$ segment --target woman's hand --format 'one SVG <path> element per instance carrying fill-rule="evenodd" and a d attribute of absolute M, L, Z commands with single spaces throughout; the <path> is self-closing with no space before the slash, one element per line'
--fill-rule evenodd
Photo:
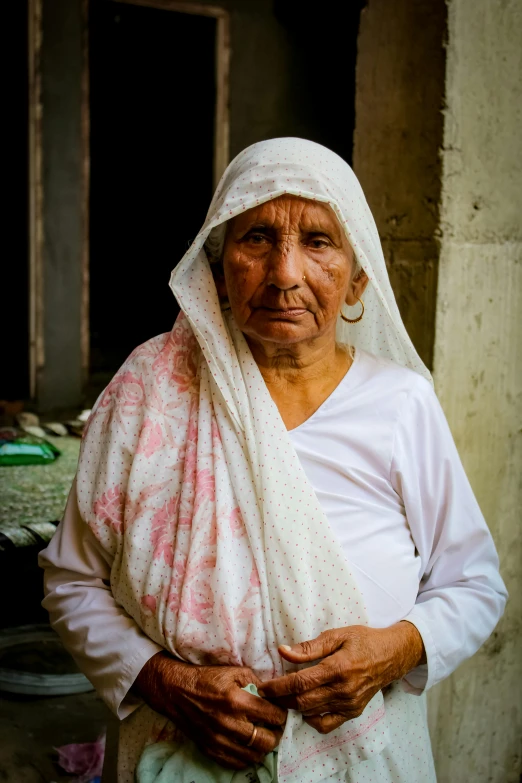
<path fill-rule="evenodd" d="M 406 621 L 402 621 L 387 629 L 376 629 L 363 626 L 353 626 L 326 631 L 315 639 L 291 647 L 281 646 L 278 652 L 288 661 L 297 664 L 324 659 L 315 666 L 263 683 L 259 691 L 264 697 L 283 707 L 296 710 L 302 713 L 305 721 L 323 735 L 336 729 L 345 722 L 361 715 L 367 704 L 377 692 L 395 680 L 400 679 L 417 666 L 426 662 L 424 647 L 421 636 L 414 625 Z"/>
<path fill-rule="evenodd" d="M 199 666 L 182 662 L 163 652 L 154 655 L 142 669 L 135 683 L 134 689 L 153 709 L 167 717 L 196 743 L 205 754 L 223 766 L 238 769 L 258 763 L 279 744 L 286 719 L 286 709 L 241 690 L 250 683 L 260 686 L 260 681 L 249 668 L 219 665 L 213 666 Z M 254 726 L 258 726 L 255 739 L 251 746 L 247 747 L 254 730 Z"/>

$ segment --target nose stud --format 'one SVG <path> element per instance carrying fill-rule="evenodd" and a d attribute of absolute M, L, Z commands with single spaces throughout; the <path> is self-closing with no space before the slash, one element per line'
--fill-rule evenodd
<path fill-rule="evenodd" d="M 306 275 L 303 275 L 303 278 L 302 278 L 304 282 L 306 279 Z"/>

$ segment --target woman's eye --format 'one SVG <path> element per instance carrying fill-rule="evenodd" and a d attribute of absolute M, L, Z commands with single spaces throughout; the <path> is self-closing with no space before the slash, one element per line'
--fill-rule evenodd
<path fill-rule="evenodd" d="M 309 242 L 310 246 L 315 249 L 322 249 L 328 246 L 328 244 L 327 240 L 319 238 L 314 238 L 316 239 L 311 239 Z"/>
<path fill-rule="evenodd" d="M 262 234 L 251 234 L 249 238 L 249 241 L 253 242 L 255 244 L 262 244 L 265 240 L 266 242 L 266 237 Z"/>

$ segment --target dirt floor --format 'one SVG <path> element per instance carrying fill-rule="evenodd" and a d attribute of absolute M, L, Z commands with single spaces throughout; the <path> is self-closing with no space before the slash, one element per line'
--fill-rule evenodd
<path fill-rule="evenodd" d="M 73 779 L 55 764 L 57 756 L 53 748 L 64 744 L 94 741 L 103 731 L 111 717 L 108 710 L 96 694 L 92 692 L 84 694 L 41 698 L 34 698 L 0 693 L 0 783 L 65 783 Z"/>
<path fill-rule="evenodd" d="M 6 604 L 0 613 L 0 627 L 47 621 L 46 614 L 40 607 L 42 595 L 42 575 L 37 564 L 37 553 L 54 532 L 51 522 L 61 518 L 76 467 L 80 442 L 77 437 L 49 438 L 62 452 L 60 457 L 50 465 L 4 467 L 0 469 L 0 531 L 9 537 L 15 547 L 7 550 L 0 547 L 0 585 L 5 596 L 16 585 L 17 600 Z M 56 765 L 57 756 L 54 747 L 71 743 L 93 742 L 104 730 L 111 717 L 108 710 L 94 692 L 83 694 L 42 698 L 0 693 L 0 783 L 66 783 L 74 778 Z M 32 534 L 33 530 L 37 531 L 37 539 Z M 8 610 L 13 603 L 13 611 Z"/>

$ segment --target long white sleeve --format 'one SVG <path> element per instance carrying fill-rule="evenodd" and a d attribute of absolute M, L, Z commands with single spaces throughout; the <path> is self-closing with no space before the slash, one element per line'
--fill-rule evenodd
<path fill-rule="evenodd" d="M 467 478 L 442 409 L 430 385 L 420 377 L 404 407 L 396 433 L 392 463 L 392 484 L 403 500 L 411 533 L 422 564 L 422 579 L 415 607 L 405 618 L 417 627 L 423 638 L 428 664 L 415 670 L 406 678 L 407 688 L 414 694 L 435 684 L 453 672 L 460 663 L 475 653 L 492 632 L 502 614 L 508 594 L 499 573 L 495 546 Z"/>
<path fill-rule="evenodd" d="M 294 447 L 359 583 L 371 626 L 386 627 L 406 618 L 417 627 L 423 638 L 429 663 L 412 671 L 403 684 L 407 691 L 417 694 L 448 676 L 462 661 L 471 656 L 490 635 L 503 612 L 507 594 L 499 572 L 495 546 L 469 484 L 444 415 L 432 387 L 425 379 L 407 369 L 358 351 L 354 363 L 342 382 L 316 413 L 290 434 Z"/>
<path fill-rule="evenodd" d="M 499 572 L 495 547 L 463 469 L 445 417 L 430 385 L 419 376 L 411 384 L 411 373 L 398 368 L 382 382 L 381 367 L 364 355 L 349 373 L 344 384 L 350 383 L 350 396 L 340 387 L 315 416 L 290 434 L 299 457 L 362 586 L 371 625 L 382 627 L 406 618 L 419 629 L 426 649 L 428 664 L 412 671 L 403 683 L 409 692 L 418 694 L 446 677 L 488 638 L 502 614 L 507 594 Z M 63 522 L 39 561 L 45 569 L 46 607 L 65 644 L 110 708 L 123 719 L 139 704 L 128 692 L 145 662 L 161 648 L 144 635 L 131 617 L 115 602 L 109 586 L 111 560 L 80 516 L 73 486 Z"/>
<path fill-rule="evenodd" d="M 79 514 L 74 481 L 69 497 L 64 517 L 48 547 L 40 553 L 39 564 L 45 570 L 44 581 L 45 597 L 43 605 L 49 613 L 52 624 L 80 669 L 88 678 L 107 705 L 121 719 L 126 717 L 141 703 L 129 691 L 142 667 L 161 647 L 147 637 L 135 622 L 115 600 L 110 589 L 110 559 Z"/>

